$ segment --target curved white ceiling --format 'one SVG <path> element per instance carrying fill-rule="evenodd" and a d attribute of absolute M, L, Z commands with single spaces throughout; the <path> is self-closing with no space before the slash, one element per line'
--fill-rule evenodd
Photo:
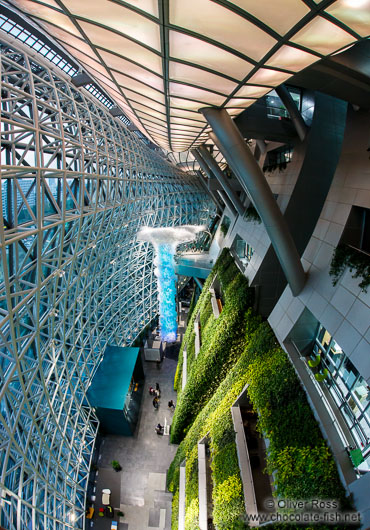
<path fill-rule="evenodd" d="M 370 0 L 250 0 L 130 0 L 13 0 L 13 4 L 27 13 L 66 49 L 112 98 L 141 131 L 166 150 L 183 151 L 201 144 L 207 139 L 206 122 L 198 110 L 207 105 L 224 107 L 234 116 L 293 75 L 319 59 L 352 44 L 370 34 Z"/>

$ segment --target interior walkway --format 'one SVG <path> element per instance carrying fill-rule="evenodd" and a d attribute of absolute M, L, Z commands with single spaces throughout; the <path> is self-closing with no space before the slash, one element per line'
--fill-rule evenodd
<path fill-rule="evenodd" d="M 166 475 L 168 468 L 176 453 L 177 445 L 169 444 L 169 436 L 156 435 L 155 428 L 158 423 L 162 425 L 171 424 L 173 413 L 168 407 L 168 401 L 172 399 L 176 402 L 176 394 L 173 389 L 173 383 L 177 362 L 179 342 L 166 350 L 164 358 L 159 369 L 156 362 L 143 362 L 146 379 L 145 388 L 137 430 L 133 437 L 109 435 L 104 437 L 99 454 L 96 488 L 95 514 L 91 522 L 86 521 L 86 529 L 110 530 L 112 520 L 105 517 L 99 517 L 97 513 L 101 505 L 101 490 L 106 487 L 112 490 L 111 504 L 114 509 L 114 520 L 118 522 L 118 530 L 171 530 L 171 512 L 172 494 L 166 491 Z M 155 387 L 156 382 L 160 384 L 161 394 L 160 405 L 157 411 L 153 408 L 152 399 L 148 391 L 150 386 Z M 116 473 L 109 464 L 113 460 L 118 460 L 123 470 Z M 117 517 L 117 510 L 124 512 L 124 517 Z"/>

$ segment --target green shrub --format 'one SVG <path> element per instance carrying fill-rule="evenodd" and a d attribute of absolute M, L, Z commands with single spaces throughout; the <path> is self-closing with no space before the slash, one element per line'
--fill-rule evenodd
<path fill-rule="evenodd" d="M 187 360 L 188 372 L 189 374 L 189 369 L 191 365 L 195 358 L 195 333 L 193 330 L 187 344 L 187 349 L 186 347 L 187 353 Z"/>
<path fill-rule="evenodd" d="M 199 288 L 196 284 L 195 286 L 191 300 L 188 313 L 187 316 L 187 324 L 188 324 L 192 315 L 198 300 L 199 296 Z"/>
<path fill-rule="evenodd" d="M 339 499 L 343 497 L 343 490 L 340 484 L 335 463 L 331 453 L 323 439 L 320 444 L 316 446 L 293 447 L 288 446 L 283 449 L 269 465 L 270 471 L 276 470 L 278 475 L 278 479 L 276 483 L 277 489 L 276 494 L 284 498 L 297 499 L 297 498 L 308 499 L 312 498 L 327 499 Z"/>
<path fill-rule="evenodd" d="M 178 444 L 186 433 L 190 424 L 214 392 L 231 367 L 239 357 L 244 348 L 245 340 L 245 329 L 250 335 L 260 321 L 250 313 L 245 317 L 245 311 L 253 303 L 253 295 L 246 279 L 237 268 L 228 250 L 223 250 L 206 282 L 185 334 L 179 357 L 179 364 L 183 362 L 183 348 L 187 348 L 187 359 L 188 381 L 184 389 L 182 389 L 181 380 L 182 367 L 177 369 L 175 377 L 175 388 L 178 392 L 176 409 L 171 428 L 171 441 Z M 224 292 L 224 305 L 223 310 L 217 320 L 212 316 L 211 298 L 209 287 L 216 274 L 222 274 L 220 279 Z M 195 359 L 195 345 L 194 320 L 200 314 L 201 330 L 201 347 L 198 357 Z"/>
<path fill-rule="evenodd" d="M 198 448 L 196 443 L 192 448 L 187 457 L 186 462 L 185 470 L 186 476 L 186 507 L 188 507 L 192 499 L 198 497 L 199 486 L 198 485 Z"/>
<path fill-rule="evenodd" d="M 178 530 L 179 507 L 179 490 L 177 490 L 173 497 L 172 506 L 171 525 L 171 529 L 174 530 Z"/>
<path fill-rule="evenodd" d="M 217 272 L 217 276 L 220 282 L 222 291 L 224 292 L 229 284 L 230 284 L 236 275 L 240 271 L 235 264 L 233 259 L 229 251 L 228 254 L 218 268 Z"/>
<path fill-rule="evenodd" d="M 204 405 L 213 394 L 231 367 L 236 361 L 243 350 L 245 338 L 239 331 L 243 328 L 244 314 L 235 309 L 227 311 L 226 306 L 215 323 L 215 329 L 208 333 L 202 345 L 201 350 L 190 371 L 187 384 L 180 397 L 177 401 L 177 405 L 171 428 L 171 440 L 176 443 L 181 440 L 188 426 L 194 419 Z"/>
<path fill-rule="evenodd" d="M 259 357 L 273 349 L 279 345 L 274 334 L 271 328 L 267 322 L 262 322 L 251 338 L 250 342 L 247 345 L 247 351 L 245 352 L 248 358 L 248 362 L 252 362 L 255 358 Z"/>
<path fill-rule="evenodd" d="M 227 477 L 224 481 L 217 484 L 214 489 L 213 496 L 214 507 L 213 510 L 213 521 L 217 529 L 222 529 L 229 530 L 233 524 L 240 516 L 243 512 L 244 506 L 242 485 L 239 473 Z"/>
<path fill-rule="evenodd" d="M 228 477 L 233 476 L 239 472 L 238 460 L 235 443 L 234 442 L 235 434 L 232 428 L 230 433 L 232 434 L 231 441 L 222 447 L 216 447 L 213 439 L 213 444 L 214 450 L 212 454 L 212 468 L 213 478 L 216 484 L 223 483 Z"/>
<path fill-rule="evenodd" d="M 210 286 L 217 271 L 216 263 L 204 284 L 202 291 L 196 304 L 191 307 L 191 314 L 189 310 L 187 326 L 183 339 L 179 354 L 178 363 L 174 383 L 174 389 L 180 394 L 182 390 L 182 375 L 183 353 L 185 347 L 189 344 L 194 328 L 194 322 L 198 313 L 203 311 L 203 308 L 206 304 Z M 222 263 L 226 256 L 231 254 L 223 251 L 217 261 L 217 263 Z M 195 299 L 193 296 L 192 300 L 194 303 Z"/>
<path fill-rule="evenodd" d="M 249 385 L 247 391 L 254 408 L 259 414 L 258 429 L 269 439 L 268 470 L 275 473 L 276 494 L 286 498 L 298 499 L 321 498 L 331 498 L 343 501 L 344 494 L 333 458 L 323 439 L 320 431 L 295 372 L 284 351 L 279 347 L 258 355 L 255 348 L 256 340 L 251 340 L 246 350 L 248 361 L 247 381 Z M 254 357 L 250 354 L 254 350 Z"/>
<path fill-rule="evenodd" d="M 183 438 L 168 473 L 168 489 L 176 495 L 179 485 L 179 466 L 186 457 L 186 530 L 199 529 L 197 450 L 198 440 L 208 436 L 212 459 L 211 463 L 213 486 L 213 519 L 217 530 L 238 530 L 244 528 L 243 517 L 245 511 L 235 443 L 235 437 L 230 408 L 248 383 L 247 392 L 254 409 L 259 413 L 258 429 L 269 442 L 269 453 L 267 457 L 268 473 L 273 473 L 277 494 L 285 498 L 299 499 L 328 498 L 340 500 L 343 508 L 347 504 L 332 455 L 324 440 L 308 404 L 306 397 L 287 355 L 278 345 L 270 326 L 259 317 L 255 316 L 250 308 L 252 298 L 245 280 L 233 265 L 228 252 L 224 251 L 215 267 L 222 286 L 225 303 L 222 313 L 217 320 L 207 314 L 207 295 L 202 293 L 196 309 L 207 322 L 202 329 L 202 346 L 198 357 L 192 360 L 185 389 L 179 395 L 171 433 L 176 442 Z M 295 525 L 276 524 L 270 528 L 295 529 Z M 191 351 L 192 330 L 187 331 L 187 346 Z M 324 524 L 314 530 L 327 528 Z M 175 522 L 172 529 L 178 530 Z"/>
<path fill-rule="evenodd" d="M 186 511 L 185 518 L 185 526 L 186 530 L 199 530 L 199 502 L 198 497 L 191 499 L 191 501 Z"/>
<path fill-rule="evenodd" d="M 203 307 L 201 312 L 200 310 L 200 320 L 201 332 L 203 333 L 204 328 L 205 328 L 209 318 L 210 318 L 213 313 L 211 302 L 211 294 L 209 291 L 206 296 L 204 305 Z"/>

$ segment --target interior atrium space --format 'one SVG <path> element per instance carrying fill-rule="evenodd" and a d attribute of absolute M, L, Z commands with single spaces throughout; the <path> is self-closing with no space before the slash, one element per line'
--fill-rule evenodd
<path fill-rule="evenodd" d="M 370 161 L 370 0 L 0 0 L 1 121 L 0 324 L 0 530 L 237 530 L 265 525 L 278 529 L 370 528 Z"/>

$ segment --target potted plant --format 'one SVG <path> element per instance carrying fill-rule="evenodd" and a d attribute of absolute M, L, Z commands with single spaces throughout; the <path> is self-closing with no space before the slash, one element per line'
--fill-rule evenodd
<path fill-rule="evenodd" d="M 123 468 L 120 465 L 118 461 L 114 460 L 112 460 L 111 464 L 113 468 L 117 473 L 119 471 Z"/>

